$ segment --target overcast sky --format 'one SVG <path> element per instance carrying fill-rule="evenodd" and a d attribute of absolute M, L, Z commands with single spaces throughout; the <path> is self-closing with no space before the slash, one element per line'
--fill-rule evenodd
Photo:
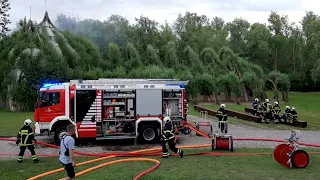
<path fill-rule="evenodd" d="M 306 10 L 311 10 L 320 15 L 320 8 L 319 10 L 320 1 L 312 0 L 47 0 L 47 9 L 52 22 L 56 19 L 57 14 L 62 13 L 82 19 L 87 18 L 106 20 L 111 14 L 117 14 L 125 17 L 131 22 L 133 22 L 135 17 L 143 15 L 162 23 L 166 20 L 170 23 L 174 21 L 179 13 L 183 14 L 188 11 L 209 16 L 211 18 L 215 16 L 221 17 L 227 21 L 231 21 L 236 17 L 243 17 L 252 23 L 257 22 L 266 23 L 271 10 L 278 11 L 279 13 L 288 15 L 290 21 L 296 22 L 300 22 L 305 13 Z M 30 11 L 30 5 L 32 11 L 31 16 L 33 20 L 41 21 L 46 9 L 45 0 L 10 0 L 11 5 L 10 18 L 12 22 L 11 27 L 15 26 L 16 22 L 25 16 L 29 17 Z"/>

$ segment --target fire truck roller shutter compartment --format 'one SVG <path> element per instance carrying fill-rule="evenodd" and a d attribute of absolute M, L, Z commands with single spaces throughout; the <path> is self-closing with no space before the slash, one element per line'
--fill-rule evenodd
<path fill-rule="evenodd" d="M 140 116 L 146 116 L 151 115 L 149 116 L 154 116 L 158 117 L 160 113 L 161 115 L 162 113 L 162 90 L 160 89 L 138 89 L 136 93 L 136 114 Z"/>
<path fill-rule="evenodd" d="M 161 122 L 159 122 L 159 115 L 162 114 L 162 89 L 137 89 L 136 94 L 136 114 L 139 118 L 137 122 L 138 122 L 137 126 L 138 138 L 140 142 L 148 143 L 152 143 L 159 140 L 160 134 L 159 134 L 161 127 Z"/>
<path fill-rule="evenodd" d="M 77 90 L 76 93 L 76 122 L 77 122 L 79 138 L 95 138 L 96 136 L 96 128 L 97 114 L 98 112 L 102 113 L 101 108 L 101 92 L 97 93 L 97 90 Z"/>

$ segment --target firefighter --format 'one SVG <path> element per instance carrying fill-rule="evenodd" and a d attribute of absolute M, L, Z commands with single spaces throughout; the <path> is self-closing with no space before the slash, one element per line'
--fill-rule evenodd
<path fill-rule="evenodd" d="M 168 158 L 169 155 L 167 146 L 175 153 L 179 154 L 182 159 L 183 156 L 183 151 L 180 149 L 176 148 L 176 145 L 174 141 L 175 137 L 175 133 L 176 134 L 179 132 L 174 132 L 174 130 L 171 122 L 171 118 L 167 116 L 163 119 L 165 123 L 163 131 L 162 140 L 162 146 L 163 158 Z"/>
<path fill-rule="evenodd" d="M 285 112 L 284 113 L 282 117 L 283 121 L 283 123 L 285 123 L 289 124 L 290 123 L 291 115 L 291 111 L 290 106 L 286 106 Z"/>
<path fill-rule="evenodd" d="M 281 107 L 280 107 L 278 102 L 276 102 L 278 101 L 274 102 L 274 105 L 272 111 L 273 109 L 272 114 L 273 112 L 274 121 L 275 123 L 279 123 L 280 114 L 281 110 Z"/>
<path fill-rule="evenodd" d="M 19 145 L 20 143 L 20 150 L 17 161 L 20 163 L 22 162 L 22 159 L 26 149 L 27 148 L 29 149 L 32 155 L 33 162 L 35 163 L 39 162 L 38 158 L 35 152 L 34 145 L 32 144 L 33 142 L 35 143 L 37 142 L 33 135 L 33 131 L 31 127 L 30 126 L 32 122 L 29 118 L 24 121 L 24 125 L 20 130 L 17 136 L 17 139 L 16 144 Z"/>
<path fill-rule="evenodd" d="M 290 112 L 292 117 L 292 121 L 289 123 L 293 124 L 297 121 L 298 117 L 297 110 L 296 112 L 295 107 L 292 107 Z"/>
<path fill-rule="evenodd" d="M 253 101 L 252 106 L 252 108 L 255 116 L 256 116 L 259 108 L 259 99 L 257 98 Z"/>
<path fill-rule="evenodd" d="M 265 123 L 269 123 L 271 118 L 272 118 L 272 106 L 269 101 L 269 99 L 265 99 L 265 102 L 263 104 L 263 114 L 262 123 L 267 122 Z"/>
<path fill-rule="evenodd" d="M 227 130 L 227 125 L 225 124 L 227 121 L 227 115 L 225 111 L 226 104 L 225 106 L 225 104 L 221 104 L 219 109 L 218 110 L 216 114 L 216 116 L 218 119 L 218 126 L 221 132 L 223 133 L 227 133 L 228 129 Z"/>
<path fill-rule="evenodd" d="M 185 106 L 185 116 L 184 120 L 187 121 L 187 115 L 189 111 L 189 106 L 187 101 L 185 98 L 184 102 Z"/>

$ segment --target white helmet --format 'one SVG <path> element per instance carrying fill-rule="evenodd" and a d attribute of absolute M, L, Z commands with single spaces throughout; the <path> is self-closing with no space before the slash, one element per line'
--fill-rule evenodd
<path fill-rule="evenodd" d="M 286 109 L 290 109 L 290 106 L 286 106 Z"/>
<path fill-rule="evenodd" d="M 278 105 L 278 102 L 276 101 L 273 103 L 276 105 Z"/>
<path fill-rule="evenodd" d="M 171 122 L 171 118 L 169 116 L 165 116 L 167 117 L 164 117 L 163 121 L 166 123 L 170 123 Z"/>
<path fill-rule="evenodd" d="M 258 97 L 257 99 L 256 97 L 255 101 L 259 101 Z"/>
<path fill-rule="evenodd" d="M 293 107 L 290 109 L 295 110 L 295 107 Z"/>
<path fill-rule="evenodd" d="M 269 102 L 269 99 L 265 99 L 265 102 Z"/>
<path fill-rule="evenodd" d="M 24 125 L 29 126 L 32 122 L 32 120 L 28 119 L 27 118 L 24 122 Z"/>
<path fill-rule="evenodd" d="M 225 104 L 221 104 L 220 106 L 221 108 L 225 108 L 227 106 Z"/>

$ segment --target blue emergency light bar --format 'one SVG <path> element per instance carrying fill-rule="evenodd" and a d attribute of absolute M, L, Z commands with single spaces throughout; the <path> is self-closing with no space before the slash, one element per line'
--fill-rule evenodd
<path fill-rule="evenodd" d="M 40 88 L 50 88 L 50 87 L 62 85 L 62 83 L 45 83 L 47 84 L 42 84 L 44 85 Z"/>
<path fill-rule="evenodd" d="M 180 88 L 184 88 L 184 85 L 182 84 L 165 84 L 165 86 L 179 86 Z"/>

